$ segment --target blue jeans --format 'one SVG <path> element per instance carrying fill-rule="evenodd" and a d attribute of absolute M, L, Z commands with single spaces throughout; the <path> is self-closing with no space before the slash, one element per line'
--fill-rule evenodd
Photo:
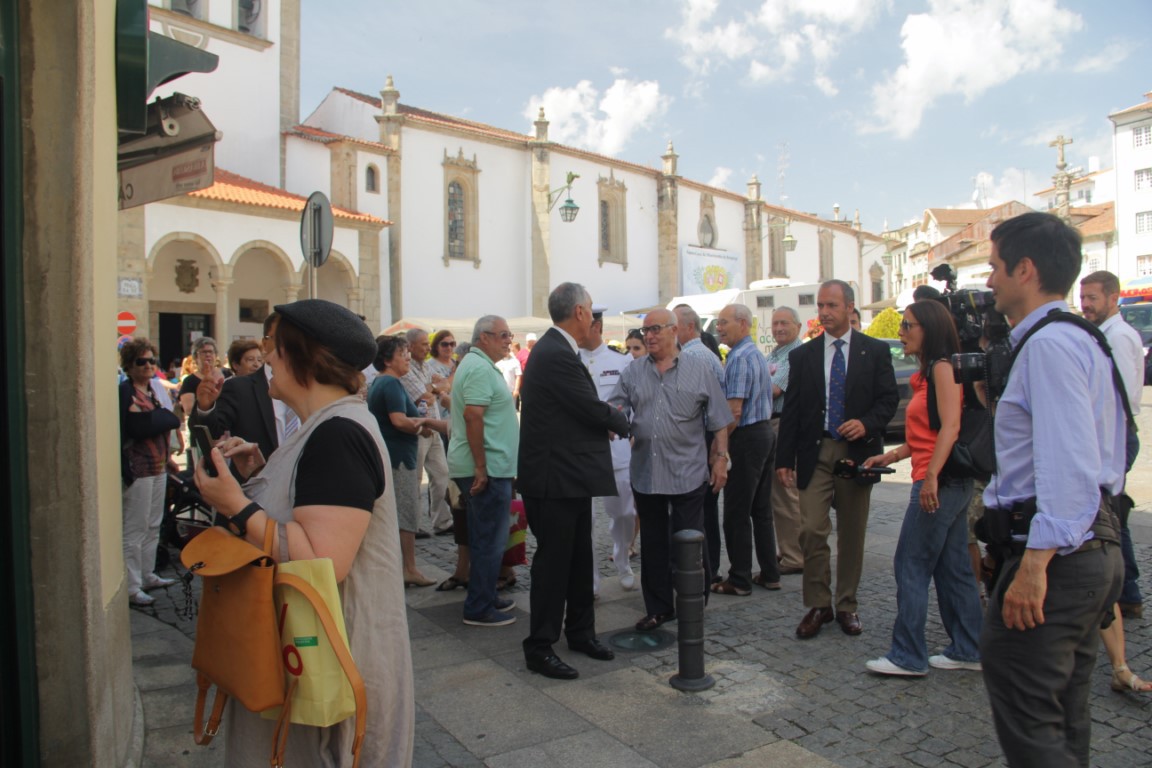
<path fill-rule="evenodd" d="M 892 645 L 887 657 L 891 662 L 906 669 L 923 672 L 929 668 L 925 628 L 927 619 L 929 582 L 934 579 L 942 622 L 952 641 L 943 654 L 956 661 L 980 661 L 979 640 L 982 624 L 981 608 L 978 589 L 969 559 L 966 511 L 971 497 L 973 484 L 971 479 L 959 480 L 941 480 L 938 493 L 940 506 L 934 513 L 927 513 L 920 507 L 919 496 L 923 481 L 914 482 L 894 560 L 894 569 L 897 588 L 897 618 L 893 628 Z"/>
<path fill-rule="evenodd" d="M 496 585 L 510 530 L 510 505 L 512 494 L 512 478 L 489 478 L 485 490 L 476 496 L 468 495 L 475 478 L 454 478 L 467 505 L 467 511 L 470 566 L 467 594 L 463 609 L 464 618 L 479 620 L 495 609 L 497 590 Z"/>

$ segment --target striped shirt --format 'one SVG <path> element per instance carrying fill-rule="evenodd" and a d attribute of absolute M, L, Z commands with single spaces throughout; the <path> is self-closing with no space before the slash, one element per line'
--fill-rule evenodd
<path fill-rule="evenodd" d="M 744 401 L 738 426 L 743 427 L 762 421 L 768 421 L 772 412 L 772 383 L 767 361 L 753 342 L 751 336 L 747 336 L 730 349 L 725 366 L 725 387 L 727 400 L 740 399 Z"/>
<path fill-rule="evenodd" d="M 789 353 L 800 346 L 803 342 L 799 337 L 791 343 L 781 346 L 777 345 L 768 356 L 769 372 L 771 376 L 773 386 L 780 388 L 784 392 L 779 396 L 773 398 L 773 406 L 772 410 L 773 416 L 778 416 L 782 413 L 785 395 L 788 388 L 790 369 Z"/>
<path fill-rule="evenodd" d="M 697 489 L 708 479 L 704 418 L 714 431 L 725 428 L 733 420 L 722 390 L 711 369 L 701 358 L 689 355 L 679 355 L 668 370 L 661 375 L 650 355 L 633 361 L 621 374 L 620 380 L 608 401 L 612 405 L 624 408 L 632 423 L 633 445 L 631 467 L 631 480 L 635 491 L 647 494 L 679 495 Z"/>

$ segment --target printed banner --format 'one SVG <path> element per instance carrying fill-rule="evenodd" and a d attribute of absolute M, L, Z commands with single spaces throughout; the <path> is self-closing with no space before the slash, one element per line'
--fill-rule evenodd
<path fill-rule="evenodd" d="M 744 277 L 744 257 L 742 253 L 704 248 L 697 246 L 684 245 L 681 249 L 681 293 L 685 295 L 708 293 L 734 288 L 741 289 L 745 288 Z"/>

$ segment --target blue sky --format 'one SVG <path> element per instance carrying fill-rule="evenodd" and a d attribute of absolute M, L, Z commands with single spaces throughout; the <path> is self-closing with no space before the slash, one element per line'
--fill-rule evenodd
<path fill-rule="evenodd" d="M 865 229 L 876 231 L 917 219 L 926 207 L 970 206 L 977 186 L 989 206 L 1049 187 L 1057 156 L 1047 143 L 1059 133 L 1075 140 L 1067 149 L 1069 163 L 1086 167 L 1092 154 L 1112 165 L 1110 112 L 1139 103 L 1152 87 L 1152 2 L 1139 0 L 586 0 L 581 3 L 457 0 L 430 2 L 366 0 L 302 0 L 302 118 L 336 85 L 376 95 L 392 73 L 403 103 L 528 133 L 538 105 L 546 108 L 552 139 L 656 168 L 669 139 L 675 143 L 681 175 L 743 193 L 752 174 L 759 176 L 765 200 L 829 217 L 835 203 L 849 219 L 858 207 Z"/>

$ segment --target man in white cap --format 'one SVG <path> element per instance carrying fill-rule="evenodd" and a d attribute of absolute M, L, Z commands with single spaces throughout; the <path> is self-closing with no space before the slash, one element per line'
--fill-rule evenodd
<path fill-rule="evenodd" d="M 520 364 L 521 372 L 525 370 L 527 361 L 531 351 L 537 341 L 537 335 L 534 333 L 528 333 L 525 338 L 525 346 L 515 354 Z"/>
<path fill-rule="evenodd" d="M 613 557 L 622 587 L 626 590 L 634 590 L 636 581 L 629 560 L 629 552 L 636 525 L 636 518 L 630 476 L 631 446 L 627 440 L 613 440 L 611 444 L 612 462 L 618 496 L 601 497 L 605 512 L 610 520 L 610 532 L 613 542 Z M 580 356 L 588 369 L 601 400 L 607 401 L 620 378 L 621 373 L 632 360 L 630 356 L 618 353 L 603 342 L 603 314 L 607 309 L 605 305 L 592 304 L 592 323 L 587 337 L 580 346 Z M 598 595 L 599 585 L 599 571 L 593 569 L 593 589 Z"/>

